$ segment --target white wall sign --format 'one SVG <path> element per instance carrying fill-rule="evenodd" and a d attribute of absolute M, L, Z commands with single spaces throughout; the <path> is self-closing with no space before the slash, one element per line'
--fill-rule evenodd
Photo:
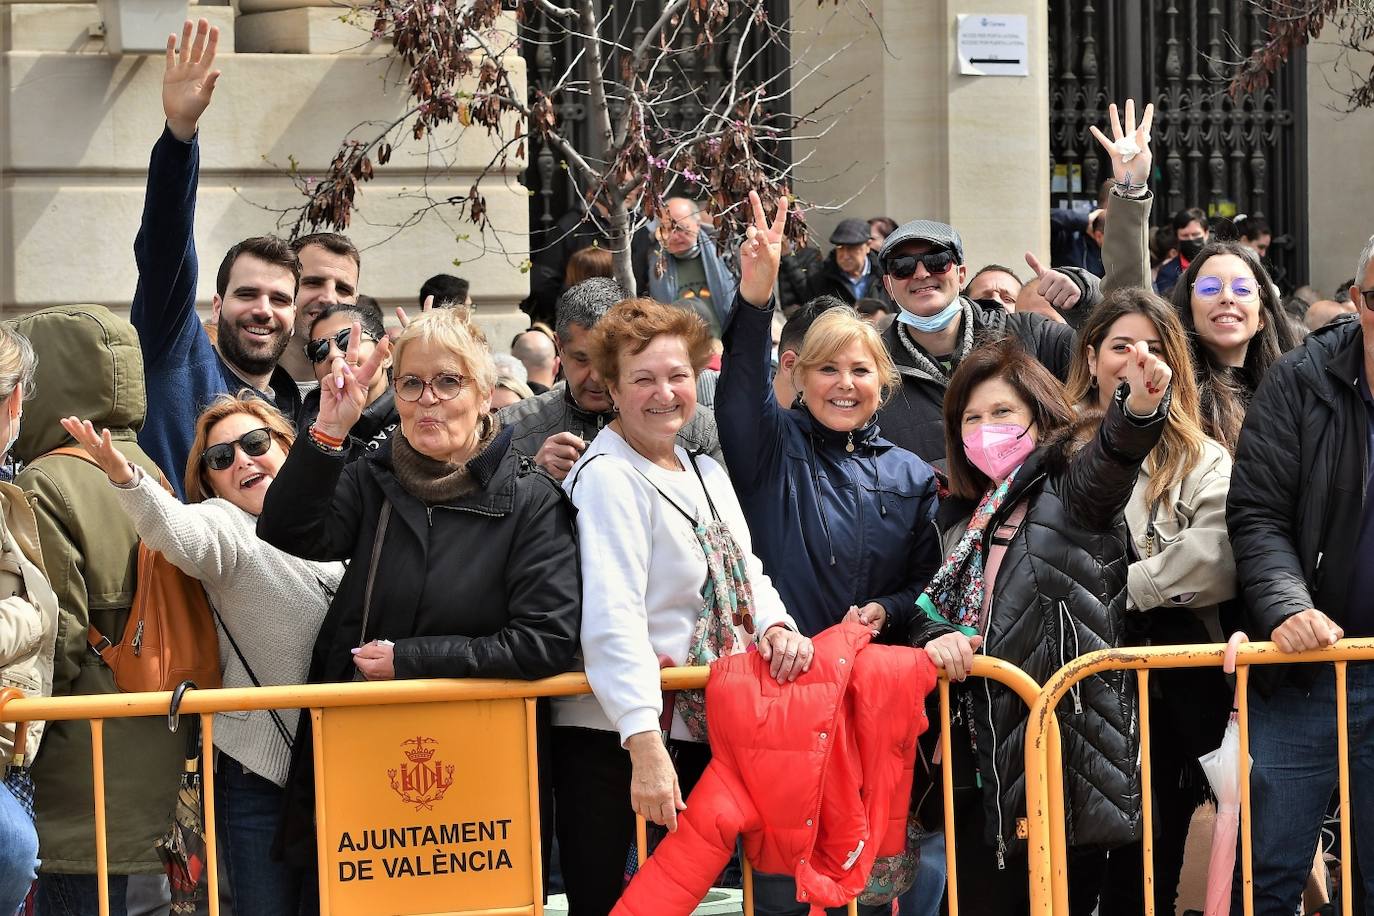
<path fill-rule="evenodd" d="M 959 14 L 957 18 L 957 46 L 959 62 L 959 72 L 964 75 L 1001 76 L 1029 76 L 1028 16 L 1024 15 L 1001 15 Z"/>

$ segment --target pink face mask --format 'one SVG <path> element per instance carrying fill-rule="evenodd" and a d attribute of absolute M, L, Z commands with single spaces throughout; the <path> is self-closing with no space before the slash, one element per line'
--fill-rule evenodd
<path fill-rule="evenodd" d="M 985 424 L 965 434 L 963 440 L 967 459 L 995 482 L 1001 482 L 1031 454 L 1036 445 L 1034 438 L 1028 434 L 1028 428 L 1015 424 Z"/>

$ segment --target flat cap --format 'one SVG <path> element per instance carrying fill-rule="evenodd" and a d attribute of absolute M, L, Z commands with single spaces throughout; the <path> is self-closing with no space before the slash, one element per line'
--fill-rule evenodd
<path fill-rule="evenodd" d="M 870 238 L 870 230 L 868 224 L 863 220 L 855 218 L 849 218 L 841 220 L 829 237 L 829 243 L 833 245 L 855 245 L 868 242 Z"/>
<path fill-rule="evenodd" d="M 965 256 L 961 237 L 953 227 L 943 223 L 918 219 L 906 223 L 900 226 L 886 238 L 879 254 L 880 260 L 884 261 L 900 246 L 911 241 L 926 241 L 933 245 L 952 251 L 958 263 L 964 263 Z"/>

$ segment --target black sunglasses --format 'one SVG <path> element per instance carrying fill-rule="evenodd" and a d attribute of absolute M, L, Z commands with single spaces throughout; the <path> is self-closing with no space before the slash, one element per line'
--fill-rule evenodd
<path fill-rule="evenodd" d="M 344 328 L 335 334 L 332 338 L 327 337 L 312 339 L 305 344 L 305 353 L 312 364 L 317 364 L 326 360 L 329 356 L 331 339 L 341 352 L 346 352 L 351 339 L 351 328 Z M 363 339 L 375 342 L 373 337 L 363 332 Z"/>
<path fill-rule="evenodd" d="M 1360 291 L 1360 295 L 1363 301 L 1364 306 L 1369 309 L 1374 310 L 1374 289 L 1365 289 Z"/>
<path fill-rule="evenodd" d="M 946 250 L 937 250 L 918 255 L 903 255 L 889 257 L 885 263 L 886 273 L 896 279 L 903 280 L 908 279 L 915 275 L 918 264 L 923 264 L 930 275 L 941 275 L 947 273 L 956 263 L 953 253 Z"/>
<path fill-rule="evenodd" d="M 246 455 L 252 457 L 260 457 L 268 451 L 272 443 L 272 433 L 267 427 L 250 430 L 233 441 L 211 446 L 205 449 L 201 457 L 206 466 L 212 471 L 221 471 L 231 466 L 234 461 L 236 447 L 241 448 Z"/>

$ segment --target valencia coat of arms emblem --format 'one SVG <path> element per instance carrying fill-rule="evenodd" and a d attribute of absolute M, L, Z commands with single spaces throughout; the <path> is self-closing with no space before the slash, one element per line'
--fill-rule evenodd
<path fill-rule="evenodd" d="M 435 803 L 441 800 L 453 783 L 454 765 L 445 763 L 436 757 L 438 741 L 428 737 L 418 736 L 401 742 L 406 761 L 397 768 L 388 770 L 391 788 L 406 802 L 415 805 L 416 810 L 432 810 Z"/>

